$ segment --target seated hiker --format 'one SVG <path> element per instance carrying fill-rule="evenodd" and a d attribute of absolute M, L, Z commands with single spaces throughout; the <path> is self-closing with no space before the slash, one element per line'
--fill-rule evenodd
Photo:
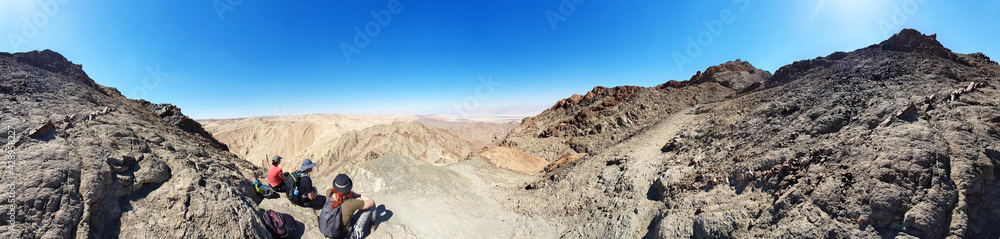
<path fill-rule="evenodd" d="M 289 177 L 294 186 L 290 186 L 288 193 L 289 200 L 298 205 L 308 207 L 320 208 L 325 200 L 317 197 L 317 191 L 308 175 L 316 165 L 309 159 L 305 159 L 299 171 L 289 174 Z"/>
<path fill-rule="evenodd" d="M 330 200 L 329 209 L 324 208 L 324 210 L 330 210 L 339 206 L 341 209 L 341 236 L 346 229 L 347 237 L 352 238 L 361 238 L 365 235 L 367 227 L 375 227 L 375 204 L 374 200 L 366 196 L 352 191 L 353 185 L 352 181 L 346 174 L 338 174 L 334 180 L 333 187 L 329 187 L 326 191 Z"/>
<path fill-rule="evenodd" d="M 282 157 L 275 155 L 271 158 L 272 162 L 267 175 L 267 180 L 272 189 L 278 192 L 284 192 L 287 190 L 287 186 L 285 182 L 287 178 L 280 167 L 277 166 L 280 164 Z"/>

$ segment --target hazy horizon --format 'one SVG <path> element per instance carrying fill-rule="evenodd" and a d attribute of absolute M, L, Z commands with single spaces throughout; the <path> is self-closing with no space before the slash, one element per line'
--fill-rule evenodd
<path fill-rule="evenodd" d="M 535 106 L 529 105 L 520 105 L 516 106 L 507 106 L 475 109 L 474 111 L 470 111 L 427 114 L 387 113 L 349 113 L 327 112 L 318 112 L 295 114 L 285 114 L 278 112 L 273 115 L 264 115 L 244 116 L 225 118 L 192 118 L 197 121 L 206 121 L 227 120 L 253 118 L 260 118 L 290 116 L 315 115 L 361 115 L 378 116 L 407 115 L 422 118 L 435 119 L 453 121 L 484 122 L 496 122 L 519 121 L 525 117 L 534 116 L 551 107 L 540 105 Z"/>
<path fill-rule="evenodd" d="M 58 0 L 41 1 L 1 0 L 0 16 L 7 24 L 0 25 L 5 40 L 0 45 L 2 53 L 52 49 L 78 64 L 99 84 L 118 88 L 127 97 L 177 105 L 191 118 L 216 119 L 322 113 L 459 115 L 494 109 L 543 109 L 572 94 L 584 94 L 595 86 L 654 86 L 672 80 L 683 81 L 704 68 L 740 58 L 772 73 L 783 65 L 840 51 L 850 51 L 880 42 L 903 28 L 914 28 L 925 34 L 939 34 L 937 39 L 956 53 L 982 52 L 994 58 L 1000 51 L 993 41 L 1000 32 L 982 29 L 985 23 L 1000 21 L 996 11 L 1000 2 L 884 1 L 821 1 L 771 2 L 744 0 L 681 3 L 645 1 L 627 3 L 577 0 L 433 3 L 407 0 L 315 2 L 304 3 L 235 1 L 84 3 Z"/>

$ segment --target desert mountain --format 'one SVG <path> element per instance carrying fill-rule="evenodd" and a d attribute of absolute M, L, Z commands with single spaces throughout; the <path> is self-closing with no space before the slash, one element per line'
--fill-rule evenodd
<path fill-rule="evenodd" d="M 284 116 L 202 121 L 204 128 L 222 142 L 231 147 L 231 151 L 242 158 L 262 167 L 266 167 L 270 162 L 269 156 L 278 154 L 289 160 L 288 167 L 300 163 L 304 158 L 316 159 L 329 155 L 333 152 L 331 146 L 336 144 L 342 135 L 348 132 L 361 130 L 375 125 L 388 124 L 395 122 L 407 122 L 419 119 L 414 116 L 397 114 L 391 115 L 358 115 L 336 114 L 314 114 L 308 115 Z"/>
<path fill-rule="evenodd" d="M 98 85 L 77 65 L 55 52 L 47 50 L 13 54 L 0 52 L 0 107 L 5 114 L 0 120 L 7 133 L 5 151 L 12 155 L 10 174 L 4 173 L 2 184 L 11 185 L 10 190 L 0 190 L 0 206 L 16 208 L 13 228 L 6 219 L 1 222 L 5 229 L 0 234 L 3 238 L 162 238 L 243 238 L 268 236 L 259 219 L 253 190 L 243 173 L 255 170 L 254 166 L 226 151 L 226 145 L 220 143 L 174 106 L 127 99 L 114 89 Z"/>
<path fill-rule="evenodd" d="M 550 223 L 511 211 L 519 201 L 509 196 L 512 192 L 521 190 L 547 162 L 540 158 L 517 151 L 495 146 L 517 123 L 459 122 L 424 116 L 418 117 L 395 115 L 386 116 L 370 115 L 308 115 L 205 121 L 206 128 L 237 152 L 258 152 L 262 154 L 278 151 L 290 152 L 281 165 L 287 172 L 296 170 L 304 157 L 309 157 L 318 164 L 311 175 L 315 186 L 321 188 L 331 185 L 333 177 L 340 172 L 350 175 L 356 182 L 354 190 L 374 198 L 379 206 L 379 229 L 371 234 L 371 238 L 461 238 L 478 237 L 484 233 L 501 237 L 527 237 L 534 234 L 553 235 L 559 232 Z M 290 214 L 300 222 L 301 230 L 294 235 L 304 238 L 322 238 L 313 220 L 318 215 L 316 210 L 292 205 L 285 199 L 268 199 L 260 202 L 259 207 Z M 264 156 L 260 155 L 260 160 L 249 160 L 256 164 L 261 164 Z M 428 215 L 436 215 L 429 221 Z"/>
<path fill-rule="evenodd" d="M 769 72 L 755 68 L 748 62 L 737 60 L 708 68 L 704 73 L 699 72 L 688 81 L 682 82 L 672 81 L 659 86 L 649 88 L 633 86 L 624 86 L 609 88 L 597 86 L 585 95 L 574 95 L 558 102 L 551 108 L 534 117 L 526 118 L 506 139 L 503 144 L 552 161 L 561 157 L 577 153 L 587 153 L 594 154 L 633 136 L 660 122 L 666 117 L 696 105 L 719 102 L 742 91 L 751 90 L 762 86 L 765 80 L 772 76 Z"/>
<path fill-rule="evenodd" d="M 1000 238 L 1000 153 L 1000 99 L 997 88 L 1000 66 L 981 53 L 957 54 L 941 45 L 934 36 L 907 29 L 878 44 L 785 65 L 772 74 L 739 60 L 713 66 L 683 82 L 671 81 L 655 87 L 596 87 L 586 94 L 568 97 L 535 117 L 526 118 L 504 138 L 512 124 L 453 125 L 401 116 L 374 120 L 322 115 L 215 121 L 200 126 L 171 105 L 125 99 L 117 90 L 96 84 L 76 65 L 54 52 L 0 53 L 0 123 L 10 135 L 5 149 L 13 155 L 17 177 L 5 176 L 0 183 L 14 186 L 14 190 L 0 190 L 0 207 L 17 207 L 15 229 L 0 232 L 0 236 L 38 238 L 190 237 L 269 238 L 258 218 L 259 209 L 273 209 L 293 215 L 301 228 L 297 237 L 320 237 L 314 221 L 317 210 L 294 206 L 284 199 L 259 199 L 247 180 L 269 153 L 293 159 L 281 166 L 292 169 L 306 156 L 320 163 L 313 182 L 318 189 L 331 184 L 333 174 L 346 173 L 355 179 L 355 190 L 377 199 L 379 227 L 371 238 L 458 238 L 481 237 L 510 238 L 819 238 L 925 237 Z"/>
<path fill-rule="evenodd" d="M 381 155 L 397 155 L 419 160 L 429 164 L 453 163 L 467 158 L 473 153 L 498 143 L 516 126 L 515 122 L 498 123 L 478 122 L 457 122 L 428 117 L 423 117 L 397 114 L 383 115 L 315 114 L 305 115 L 203 121 L 205 129 L 226 145 L 231 145 L 233 152 L 257 165 L 264 167 L 269 164 L 268 155 L 281 155 L 287 160 L 281 166 L 287 170 L 294 170 L 306 157 L 321 163 L 316 171 L 326 172 L 342 166 L 346 160 L 373 159 Z"/>
<path fill-rule="evenodd" d="M 567 98 L 539 115 L 525 120 L 503 143 L 552 161 L 563 156 L 560 166 L 552 167 L 541 179 L 529 184 L 517 197 L 525 199 L 526 214 L 572 226 L 561 235 L 571 237 L 628 238 L 642 237 L 663 238 L 860 238 L 910 236 L 925 237 L 1000 238 L 1000 169 L 1000 100 L 997 88 L 1000 66 L 981 53 L 955 54 L 940 44 L 934 36 L 907 29 L 878 44 L 850 52 L 840 52 L 783 66 L 772 76 L 741 62 L 731 62 L 709 69 L 686 82 L 670 82 L 654 88 L 628 87 L 596 88 L 586 95 Z M 573 162 L 573 153 L 587 153 Z"/>
<path fill-rule="evenodd" d="M 485 147 L 497 144 L 501 141 L 517 126 L 520 119 L 503 122 L 459 122 L 448 120 L 444 120 L 428 116 L 420 117 L 419 122 L 429 128 L 436 128 L 445 130 L 462 139 L 471 141 L 480 147 Z"/>
<path fill-rule="evenodd" d="M 453 163 L 467 158 L 472 151 L 477 149 L 475 143 L 461 138 L 442 129 L 429 128 L 416 121 L 407 123 L 395 123 L 388 125 L 378 125 L 359 131 L 353 131 L 346 134 L 341 139 L 333 148 L 333 154 L 329 158 L 339 160 L 348 160 L 371 159 L 377 158 L 382 155 L 397 155 L 421 161 L 428 164 L 442 164 Z"/>

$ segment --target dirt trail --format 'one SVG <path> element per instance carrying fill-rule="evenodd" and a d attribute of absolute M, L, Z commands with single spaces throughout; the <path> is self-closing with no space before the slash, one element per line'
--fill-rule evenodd
<path fill-rule="evenodd" d="M 669 118 L 638 134 L 624 143 L 616 146 L 615 152 L 624 154 L 636 160 L 631 160 L 627 167 L 635 171 L 632 179 L 634 192 L 640 198 L 638 215 L 634 219 L 631 225 L 648 225 L 659 210 L 652 209 L 665 207 L 662 202 L 649 199 L 648 190 L 665 163 L 670 164 L 667 160 L 673 154 L 664 154 L 662 149 L 667 142 L 677 137 L 679 132 L 686 126 L 692 123 L 697 117 L 696 113 L 699 106 L 677 112 Z M 641 226 L 635 236 L 646 235 L 647 229 Z"/>
<path fill-rule="evenodd" d="M 668 118 L 652 126 L 597 156 L 597 158 L 628 158 L 625 164 L 631 176 L 633 198 L 638 199 L 636 216 L 626 224 L 635 225 L 648 225 L 664 205 L 659 201 L 650 200 L 647 195 L 649 187 L 654 181 L 665 164 L 670 164 L 669 160 L 673 154 L 664 154 L 661 149 L 668 141 L 677 137 L 678 132 L 698 118 L 696 112 L 699 106 L 679 111 Z M 646 234 L 647 228 L 640 226 L 636 226 L 637 231 L 632 237 L 640 237 Z"/>
<path fill-rule="evenodd" d="M 673 154 L 660 151 L 664 145 L 686 127 L 701 117 L 695 114 L 697 107 L 690 107 L 669 115 L 658 123 L 648 127 L 617 144 L 595 155 L 589 155 L 572 164 L 555 170 L 545 178 L 528 184 L 531 189 L 523 192 L 537 203 L 531 203 L 527 209 L 529 215 L 536 214 L 568 227 L 559 229 L 559 234 L 551 237 L 639 238 L 647 233 L 647 227 L 664 207 L 663 203 L 650 196 L 650 186 L 663 170 L 666 165 L 673 165 Z"/>

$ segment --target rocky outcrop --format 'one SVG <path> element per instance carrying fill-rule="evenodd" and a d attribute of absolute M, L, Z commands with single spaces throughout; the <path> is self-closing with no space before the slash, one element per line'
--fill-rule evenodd
<path fill-rule="evenodd" d="M 876 47 L 887 51 L 910 52 L 919 53 L 925 55 L 931 55 L 950 60 L 956 60 L 958 57 L 936 40 L 936 34 L 924 35 L 913 29 L 903 29 L 903 30 L 884 41 L 876 45 L 871 46 L 872 48 Z"/>
<path fill-rule="evenodd" d="M 250 171 L 259 169 L 216 147 L 210 138 L 193 135 L 146 107 L 146 103 L 127 99 L 114 89 L 98 85 L 83 72 L 80 66 L 70 62 L 57 53 L 47 50 L 12 54 L 0 52 L 0 108 L 4 115 L 0 120 L 7 143 L 4 148 L 13 158 L 12 171 L 3 173 L 2 184 L 11 185 L 10 190 L 0 190 L 0 208 L 15 208 L 14 227 L 0 232 L 4 238 L 149 238 L 158 237 L 191 238 L 209 237 L 230 238 L 269 237 L 258 219 L 254 194 L 248 180 Z M 0 222 L 6 229 L 10 224 L 6 219 Z M 187 125 L 197 128 L 197 123 Z"/>
<path fill-rule="evenodd" d="M 728 62 L 707 68 L 703 73 L 699 71 L 687 81 L 683 82 L 672 81 L 655 87 L 653 89 L 676 88 L 681 88 L 686 86 L 697 85 L 712 82 L 717 83 L 724 87 L 730 88 L 736 91 L 745 91 L 752 90 L 771 77 L 770 73 L 766 71 L 762 71 L 752 66 L 749 62 L 738 60 Z"/>
<path fill-rule="evenodd" d="M 191 133 L 209 140 L 215 148 L 225 151 L 229 150 L 227 145 L 218 141 L 208 132 L 203 128 L 201 124 L 181 113 L 181 109 L 171 104 L 154 104 L 140 99 L 138 102 L 156 115 L 167 121 L 169 123 L 189 133 Z"/>
<path fill-rule="evenodd" d="M 1000 148 L 1000 111 L 997 64 L 978 54 L 953 54 L 929 36 L 906 29 L 885 42 L 851 52 L 839 52 L 816 59 L 797 62 L 780 68 L 763 88 L 731 96 L 711 104 L 649 119 L 656 123 L 620 142 L 611 141 L 603 150 L 546 173 L 540 180 L 527 185 L 523 196 L 529 202 L 558 196 L 569 199 L 528 205 L 531 214 L 559 218 L 568 224 L 583 226 L 568 229 L 563 235 L 587 237 L 716 238 L 887 238 L 912 236 L 924 238 L 999 238 L 1000 198 Z M 561 121 L 542 121 L 574 106 L 548 110 L 535 119 L 528 120 L 507 140 L 543 157 L 564 147 L 562 142 L 518 139 L 529 129 L 542 130 Z M 640 93 L 638 99 L 650 97 Z M 593 127 L 575 130 L 597 130 Z"/>
<path fill-rule="evenodd" d="M 534 117 L 526 118 L 505 140 L 502 144 L 546 159 L 551 162 L 567 154 L 583 153 L 594 154 L 631 136 L 660 121 L 666 116 L 696 105 L 717 102 L 740 92 L 747 92 L 758 88 L 771 76 L 769 72 L 757 69 L 747 62 L 736 60 L 706 69 L 704 74 L 700 72 L 688 81 L 682 82 L 673 81 L 651 88 L 628 86 L 609 88 L 597 86 L 585 95 L 575 95 L 557 102 L 553 107 Z"/>

